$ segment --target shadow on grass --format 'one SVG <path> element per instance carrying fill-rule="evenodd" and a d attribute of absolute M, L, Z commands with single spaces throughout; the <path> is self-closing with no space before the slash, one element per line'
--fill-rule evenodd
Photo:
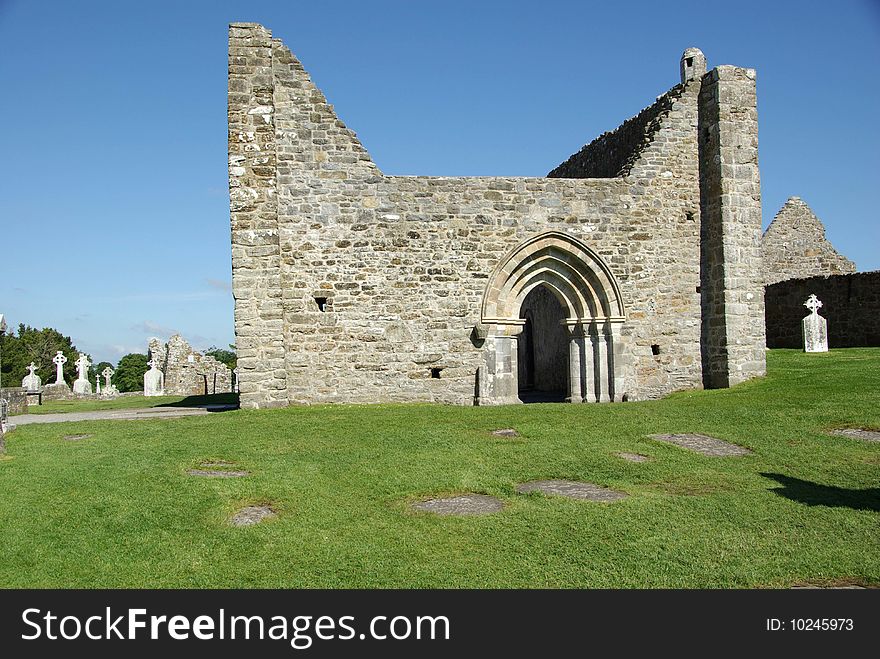
<path fill-rule="evenodd" d="M 209 411 L 224 411 L 230 409 L 238 409 L 239 405 L 239 394 L 235 393 L 216 394 L 195 396 L 189 396 L 179 401 L 160 404 L 155 407 L 201 407 L 205 408 Z"/>
<path fill-rule="evenodd" d="M 859 490 L 827 486 L 775 473 L 760 473 L 764 477 L 774 480 L 783 487 L 773 488 L 772 492 L 789 499 L 810 506 L 821 505 L 832 507 L 845 507 L 857 510 L 867 510 L 880 512 L 880 488 L 870 488 Z"/>

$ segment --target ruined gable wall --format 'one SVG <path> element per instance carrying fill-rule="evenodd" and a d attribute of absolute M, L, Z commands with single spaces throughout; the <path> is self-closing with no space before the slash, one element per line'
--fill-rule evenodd
<path fill-rule="evenodd" d="M 822 223 L 805 202 L 798 197 L 791 197 L 782 207 L 762 237 L 762 247 L 764 259 L 764 281 L 767 285 L 782 281 L 824 275 L 853 273 L 857 270 L 854 263 L 836 251 L 832 244 L 825 238 L 825 229 Z"/>
<path fill-rule="evenodd" d="M 282 300 L 286 383 L 289 402 L 415 400 L 473 403 L 475 375 L 484 355 L 473 335 L 488 276 L 507 252 L 526 239 L 554 228 L 577 237 L 597 251 L 609 265 L 620 283 L 629 318 L 623 329 L 627 352 L 620 355 L 630 398 L 650 397 L 699 384 L 699 235 L 696 160 L 696 85 L 690 87 L 664 118 L 654 140 L 628 178 L 578 180 L 555 178 L 383 176 L 286 48 L 275 41 L 273 55 L 278 201 L 278 235 L 281 259 L 279 289 L 271 295 Z M 249 270 L 264 268 L 256 254 Z M 329 299 L 322 313 L 314 298 Z M 431 368 L 442 368 L 440 379 L 431 378 Z M 242 373 L 242 401 L 249 400 Z M 652 355 L 652 344 L 662 347 L 659 356 Z"/>
<path fill-rule="evenodd" d="M 549 173 L 547 177 L 574 178 L 608 178 L 628 175 L 644 148 L 651 143 L 672 108 L 674 103 L 683 93 L 683 85 L 678 85 L 659 97 L 656 102 L 625 122 L 615 130 L 603 134 L 585 146 Z"/>
<path fill-rule="evenodd" d="M 243 407 L 305 402 L 367 402 L 417 399 L 469 404 L 474 401 L 476 371 L 486 360 L 475 330 L 488 278 L 507 253 L 522 242 L 552 229 L 581 239 L 604 259 L 618 281 L 627 316 L 616 358 L 630 399 L 646 398 L 701 385 L 700 199 L 698 153 L 698 98 L 703 82 L 698 78 L 678 87 L 650 112 L 650 137 L 626 158 L 627 175 L 608 178 L 425 177 L 384 176 L 288 50 L 261 26 L 233 25 L 230 42 L 230 183 L 232 195 L 233 277 Z M 723 311 L 732 318 L 747 306 L 727 297 Z M 760 199 L 757 191 L 748 207 L 748 220 Z M 273 130 L 256 131 L 253 115 Z M 751 240 L 751 223 L 741 238 L 744 246 Z M 431 369 L 440 369 L 441 378 L 431 378 Z"/>

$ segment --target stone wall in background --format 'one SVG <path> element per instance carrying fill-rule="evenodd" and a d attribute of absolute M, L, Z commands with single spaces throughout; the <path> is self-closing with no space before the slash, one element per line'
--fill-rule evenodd
<path fill-rule="evenodd" d="M 802 348 L 801 321 L 809 311 L 803 306 L 809 295 L 815 294 L 823 304 L 819 313 L 826 318 L 829 348 L 880 346 L 880 270 L 871 272 L 824 276 L 788 280 L 769 285 L 765 289 L 767 344 L 769 348 Z"/>
<path fill-rule="evenodd" d="M 825 227 L 809 206 L 799 197 L 794 196 L 788 199 L 768 227 L 762 238 L 762 245 L 764 269 L 764 284 L 771 284 L 790 279 L 798 279 L 815 276 L 852 273 L 857 270 L 854 263 L 837 252 L 831 243 L 825 238 Z"/>

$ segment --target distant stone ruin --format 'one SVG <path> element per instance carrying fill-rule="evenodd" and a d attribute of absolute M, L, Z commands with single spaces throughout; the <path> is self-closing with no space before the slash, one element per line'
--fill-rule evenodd
<path fill-rule="evenodd" d="M 233 377 L 230 369 L 223 363 L 211 356 L 207 356 L 195 351 L 181 335 L 175 333 L 165 345 L 157 338 L 150 338 L 148 352 L 149 359 L 155 363 L 157 368 L 164 376 L 164 394 L 188 396 L 232 392 Z"/>
<path fill-rule="evenodd" d="M 788 199 L 763 234 L 762 244 L 764 280 L 765 285 L 793 279 L 852 273 L 856 271 L 855 263 L 838 253 L 825 236 L 825 227 L 809 206 L 800 197 L 794 196 Z"/>

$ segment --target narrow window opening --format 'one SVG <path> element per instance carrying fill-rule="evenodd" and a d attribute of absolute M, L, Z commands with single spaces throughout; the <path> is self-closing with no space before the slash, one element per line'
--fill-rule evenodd
<path fill-rule="evenodd" d="M 318 307 L 320 312 L 326 312 L 328 299 L 327 297 L 313 297 Z"/>
<path fill-rule="evenodd" d="M 699 294 L 700 292 L 701 294 L 701 288 L 700 286 L 696 286 L 695 288 L 695 292 Z"/>
<path fill-rule="evenodd" d="M 660 354 L 660 346 L 657 344 L 652 344 L 651 347 L 652 354 L 656 356 Z"/>
<path fill-rule="evenodd" d="M 686 220 L 691 222 L 694 221 L 694 213 L 689 211 L 687 212 L 686 213 Z"/>
<path fill-rule="evenodd" d="M 692 67 L 693 63 L 693 58 L 686 58 L 685 62 L 686 64 L 687 69 L 688 68 Z"/>
<path fill-rule="evenodd" d="M 433 367 L 430 369 L 431 373 L 431 378 L 434 379 L 440 379 L 441 375 L 442 367 Z"/>

